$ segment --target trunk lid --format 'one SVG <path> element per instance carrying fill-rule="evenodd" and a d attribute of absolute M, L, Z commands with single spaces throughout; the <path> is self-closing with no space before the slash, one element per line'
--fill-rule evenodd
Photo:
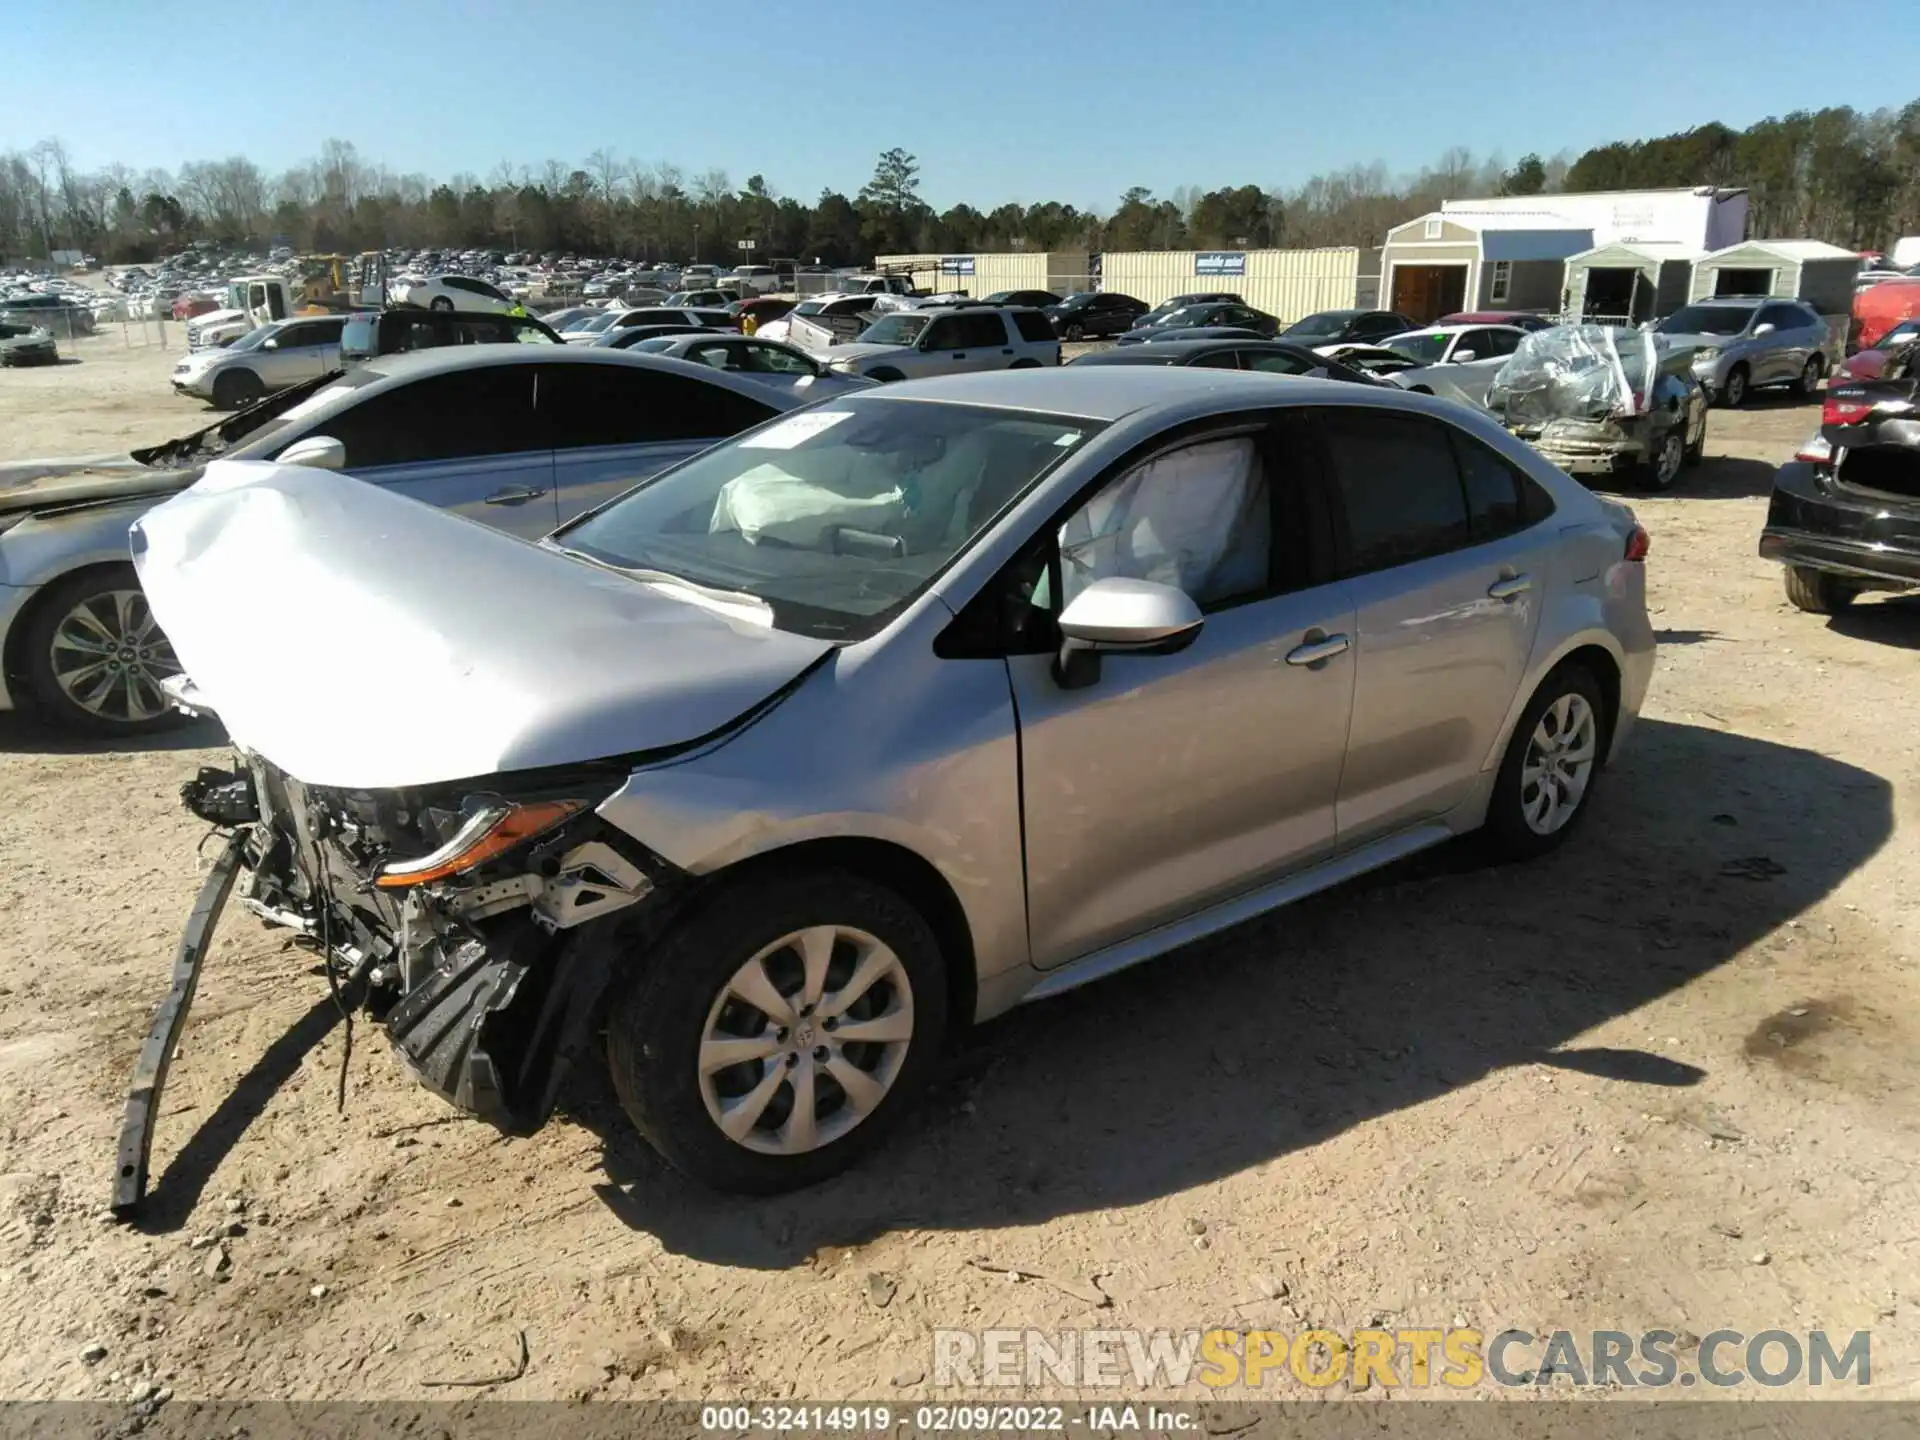
<path fill-rule="evenodd" d="M 150 604 L 199 696 L 224 722 L 233 740 L 308 784 L 364 789 L 417 786 L 684 745 L 725 727 L 800 676 L 834 647 L 686 597 L 676 588 L 611 573 L 335 472 L 253 462 L 214 462 L 202 481 L 147 513 L 132 529 L 135 562 Z"/>

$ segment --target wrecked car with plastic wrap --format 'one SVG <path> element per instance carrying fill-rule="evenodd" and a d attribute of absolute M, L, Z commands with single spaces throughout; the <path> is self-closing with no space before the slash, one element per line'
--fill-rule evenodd
<path fill-rule="evenodd" d="M 225 840 L 194 908 L 130 1091 L 114 1204 L 139 1206 L 161 1088 L 216 920 L 228 908 L 297 932 L 347 1002 L 365 1002 L 410 1071 L 454 1105 L 510 1132 L 543 1124 L 574 1066 L 599 1060 L 638 1132 L 673 1166 L 718 1189 L 774 1192 L 828 1177 L 879 1140 L 931 1074 L 947 1035 L 1026 1000 L 1059 993 L 1468 831 L 1515 859 L 1564 842 L 1638 711 L 1655 655 L 1645 604 L 1646 534 L 1626 507 L 1591 495 L 1480 413 L 1389 387 L 1181 367 L 1109 366 L 966 375 L 864 390 L 778 417 L 658 474 L 532 544 L 323 468 L 223 460 L 132 527 L 138 579 L 178 653 L 174 700 L 224 723 L 235 757 L 186 786 L 185 805 Z M 1407 466 L 1458 512 L 1454 551 L 1413 562 L 1393 546 L 1301 553 L 1293 539 L 1359 534 L 1352 516 L 1402 509 Z M 1370 681 L 1423 702 L 1354 706 L 1355 674 L 1378 632 L 1383 665 L 1418 665 L 1420 677 Z M 1375 604 L 1343 577 L 1365 572 Z"/>
<path fill-rule="evenodd" d="M 1685 466 L 1698 462 L 1704 450 L 1708 397 L 1692 373 L 1692 349 L 1670 346 L 1652 332 L 1621 327 L 1574 324 L 1529 332 L 1496 376 L 1485 403 L 1507 428 L 1573 476 L 1619 476 L 1657 490 L 1672 486 Z"/>

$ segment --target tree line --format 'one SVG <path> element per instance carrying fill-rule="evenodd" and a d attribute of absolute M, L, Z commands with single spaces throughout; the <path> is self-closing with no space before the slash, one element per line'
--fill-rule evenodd
<path fill-rule="evenodd" d="M 441 181 L 391 171 L 344 140 L 328 139 L 313 160 L 272 175 L 244 156 L 184 163 L 177 171 L 78 170 L 57 138 L 0 156 L 0 258 L 33 259 L 66 248 L 114 262 L 145 261 L 193 242 L 255 247 L 282 242 L 303 252 L 350 253 L 385 247 L 467 247 L 679 260 L 796 259 L 846 265 L 884 253 L 1378 246 L 1387 229 L 1458 197 L 1705 185 L 1746 187 L 1753 235 L 1818 238 L 1852 248 L 1884 248 L 1897 236 L 1920 233 L 1920 99 L 1898 109 L 1797 111 L 1737 130 L 1716 122 L 1660 138 L 1611 142 L 1575 156 L 1526 155 L 1512 166 L 1456 148 L 1415 174 L 1394 176 L 1378 163 L 1315 176 L 1295 189 L 1179 187 L 1166 197 L 1133 187 L 1104 215 L 1057 201 L 937 210 L 922 198 L 916 157 L 896 148 L 882 153 L 868 182 L 853 196 L 828 188 L 810 203 L 780 194 L 758 173 L 737 187 L 723 170 L 690 175 L 670 163 L 640 164 L 603 147 L 576 166 L 553 160 L 538 168 L 501 163 L 488 177 L 461 173 Z"/>

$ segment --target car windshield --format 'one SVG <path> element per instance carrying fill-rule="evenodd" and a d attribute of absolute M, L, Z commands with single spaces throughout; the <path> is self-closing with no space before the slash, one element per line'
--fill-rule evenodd
<path fill-rule="evenodd" d="M 589 318 L 576 322 L 573 328 L 575 333 L 599 333 L 613 326 L 615 321 L 620 318 L 616 312 L 603 312 Z"/>
<path fill-rule="evenodd" d="M 1427 364 L 1439 361 L 1445 352 L 1450 338 L 1447 333 L 1416 332 L 1380 342 L 1383 347 L 1418 363 Z"/>
<path fill-rule="evenodd" d="M 1693 305 L 1683 307 L 1661 322 L 1657 328 L 1661 333 L 1678 334 L 1705 334 L 1731 336 L 1743 333 L 1758 307 Z"/>
<path fill-rule="evenodd" d="M 831 640 L 856 639 L 875 632 L 925 588 L 1003 509 L 1098 427 L 1081 419 L 992 408 L 862 397 L 789 415 L 694 457 L 556 535 L 552 543 L 597 563 L 666 580 L 674 578 L 769 607 L 773 626 Z"/>
<path fill-rule="evenodd" d="M 630 350 L 653 353 L 664 352 L 680 342 L 674 336 L 656 336 L 637 341 L 626 348 Z"/>
<path fill-rule="evenodd" d="M 1336 337 L 1345 330 L 1350 318 L 1349 312 L 1318 312 L 1303 318 L 1281 332 L 1286 337 Z"/>
<path fill-rule="evenodd" d="M 897 313 L 882 318 L 866 328 L 858 337 L 858 343 L 905 345 L 913 344 L 929 322 L 928 316 Z"/>

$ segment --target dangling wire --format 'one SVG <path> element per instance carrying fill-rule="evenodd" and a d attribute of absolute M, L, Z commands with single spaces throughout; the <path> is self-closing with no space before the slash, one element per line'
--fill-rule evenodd
<path fill-rule="evenodd" d="M 322 873 L 317 886 L 319 905 L 319 925 L 323 964 L 334 1005 L 344 1024 L 343 1052 L 336 1088 L 336 1112 L 344 1115 L 346 1096 L 353 1041 L 353 1016 L 344 996 L 335 968 L 330 935 L 333 898 L 330 879 L 325 873 L 325 856 L 317 856 Z"/>

